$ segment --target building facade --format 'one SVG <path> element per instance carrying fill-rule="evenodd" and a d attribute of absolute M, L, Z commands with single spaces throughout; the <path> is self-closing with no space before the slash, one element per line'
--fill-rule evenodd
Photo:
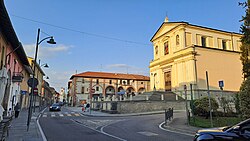
<path fill-rule="evenodd" d="M 185 84 L 190 91 L 190 84 L 192 84 L 194 90 L 196 90 L 196 97 L 199 96 L 199 91 L 207 90 L 206 75 L 206 70 L 208 74 L 210 90 L 219 91 L 223 89 L 223 91 L 238 91 L 242 81 L 242 67 L 240 59 L 240 48 L 241 44 L 240 39 L 242 35 L 238 33 L 229 32 L 196 25 L 190 24 L 186 22 L 169 22 L 167 18 L 151 39 L 154 49 L 154 58 L 150 63 L 150 74 L 151 90 L 166 91 L 170 91 L 178 93 L 183 91 Z M 219 87 L 219 80 L 221 85 L 224 87 Z"/>
<path fill-rule="evenodd" d="M 114 96 L 118 96 L 118 94 L 125 96 L 123 97 L 128 97 L 131 95 L 136 95 L 144 92 L 149 90 L 149 77 L 141 75 L 129 74 L 112 73 L 102 72 L 83 72 L 83 73 L 72 75 L 70 79 L 72 83 L 69 83 L 69 95 L 71 99 L 69 100 L 71 101 L 73 106 L 87 102 L 93 97 L 94 98 L 104 98 L 108 97 L 110 98 Z"/>
<path fill-rule="evenodd" d="M 20 87 L 23 82 L 23 75 L 27 73 L 26 72 L 30 73 L 29 70 L 29 65 L 26 54 L 25 53 L 22 45 L 19 41 L 17 36 L 12 25 L 6 9 L 4 5 L 4 0 L 0 1 L 0 36 L 0 100 L 1 104 L 0 109 L 1 117 L 0 117 L 2 120 L 2 115 L 9 115 L 13 109 L 17 102 L 20 102 L 21 92 L 26 90 L 26 87 Z"/>

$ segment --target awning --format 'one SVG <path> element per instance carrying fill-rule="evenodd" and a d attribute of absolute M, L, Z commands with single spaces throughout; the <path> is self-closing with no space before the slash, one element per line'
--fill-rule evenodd
<path fill-rule="evenodd" d="M 126 91 L 121 91 L 119 92 L 116 93 L 122 95 L 126 94 Z"/>

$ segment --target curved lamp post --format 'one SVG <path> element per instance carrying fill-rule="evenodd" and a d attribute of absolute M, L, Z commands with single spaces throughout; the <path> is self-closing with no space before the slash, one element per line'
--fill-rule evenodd
<path fill-rule="evenodd" d="M 54 40 L 53 36 L 49 36 L 41 40 L 39 39 L 40 35 L 40 28 L 38 28 L 37 40 L 36 45 L 35 55 L 33 68 L 32 80 L 32 84 L 30 97 L 29 106 L 28 114 L 27 127 L 27 131 L 29 130 L 29 126 L 31 118 L 32 112 L 32 105 L 34 94 L 34 88 L 36 87 L 35 84 L 35 70 L 36 66 L 35 64 L 37 61 L 37 57 L 39 44 L 40 44 L 44 41 L 48 39 L 50 39 L 47 42 L 47 43 L 52 44 L 56 44 L 56 42 Z"/>

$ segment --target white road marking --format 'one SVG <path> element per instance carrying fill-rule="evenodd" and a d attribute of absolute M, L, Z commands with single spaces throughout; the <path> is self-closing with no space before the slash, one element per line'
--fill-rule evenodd
<path fill-rule="evenodd" d="M 47 117 L 47 115 L 43 115 L 43 117 Z"/>
<path fill-rule="evenodd" d="M 61 117 L 65 116 L 63 114 L 59 114 L 60 118 Z"/>
<path fill-rule="evenodd" d="M 55 114 L 51 114 L 51 117 L 55 117 Z"/>
<path fill-rule="evenodd" d="M 90 129 L 103 134 L 117 139 L 123 141 L 128 141 L 126 140 L 113 135 L 107 133 L 102 130 L 109 125 L 113 124 L 111 123 L 102 127 L 101 130 L 101 131 L 91 128 L 90 127 L 76 121 L 71 119 L 71 120 L 75 122 L 75 123 Z"/>
<path fill-rule="evenodd" d="M 137 133 L 147 136 L 157 136 L 158 134 L 150 132 L 144 131 L 142 132 L 137 132 Z"/>
<path fill-rule="evenodd" d="M 80 116 L 80 114 L 75 114 L 75 116 Z"/>
<path fill-rule="evenodd" d="M 67 116 L 73 116 L 71 114 L 67 114 Z"/>

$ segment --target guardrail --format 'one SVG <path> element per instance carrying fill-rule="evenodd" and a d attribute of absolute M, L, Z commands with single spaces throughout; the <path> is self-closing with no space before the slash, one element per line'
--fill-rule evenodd
<path fill-rule="evenodd" d="M 169 110 L 165 109 L 165 124 L 166 126 L 168 119 L 170 122 L 173 118 L 173 108 L 172 108 L 167 109 Z"/>

